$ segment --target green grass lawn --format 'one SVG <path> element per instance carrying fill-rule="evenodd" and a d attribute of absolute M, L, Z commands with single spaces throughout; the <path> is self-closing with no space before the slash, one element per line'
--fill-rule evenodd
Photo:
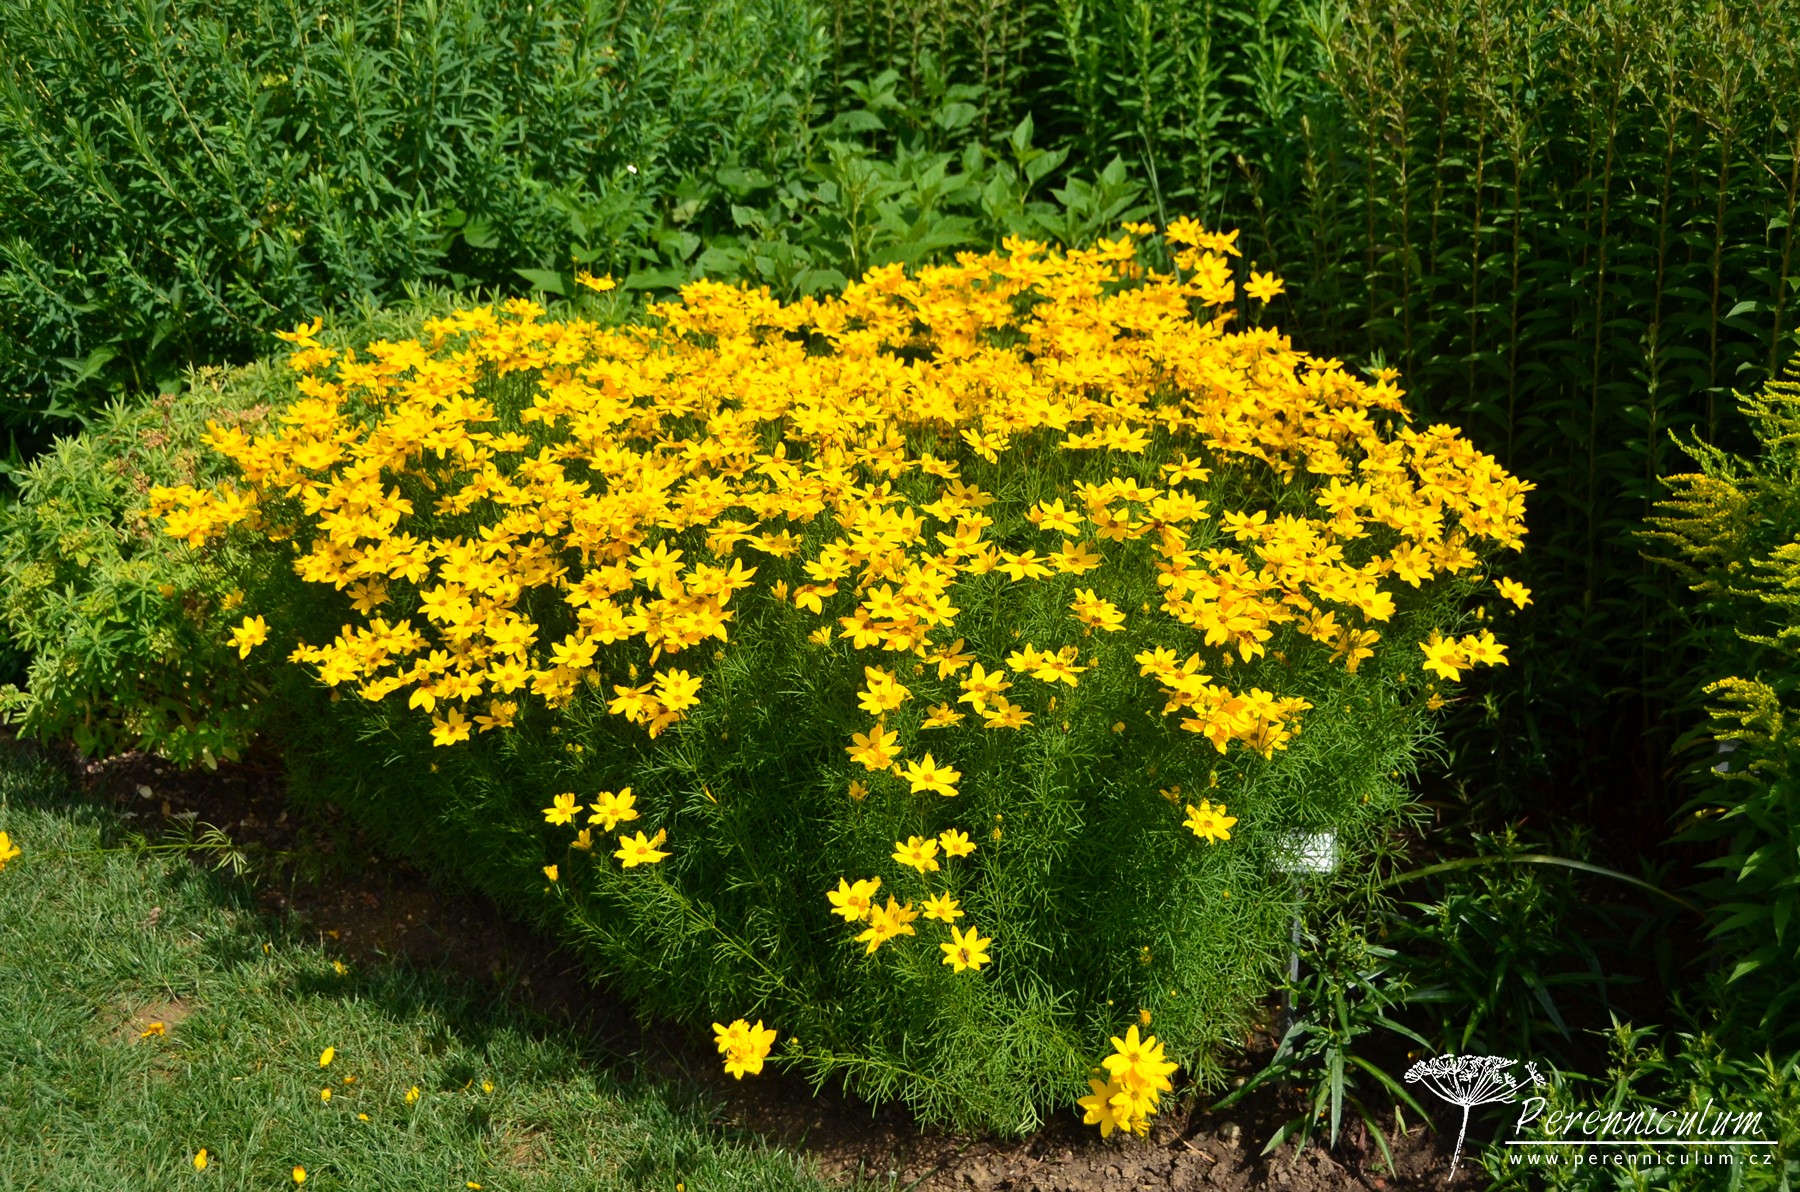
<path fill-rule="evenodd" d="M 727 1139 L 706 1126 L 705 1107 L 667 1088 L 612 1076 L 574 1040 L 515 1008 L 490 1004 L 452 981 L 400 965 L 350 969 L 259 915 L 241 892 L 179 855 L 98 850 L 121 834 L 112 814 L 76 797 L 56 770 L 0 743 L 0 826 L 23 852 L 0 872 L 0 1190 L 193 1188 L 292 1189 L 297 1165 L 308 1189 L 678 1189 L 818 1189 L 821 1184 L 791 1155 Z"/>

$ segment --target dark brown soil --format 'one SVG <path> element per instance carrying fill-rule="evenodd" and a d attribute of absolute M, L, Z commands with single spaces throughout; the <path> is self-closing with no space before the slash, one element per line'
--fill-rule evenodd
<path fill-rule="evenodd" d="M 1260 1152 L 1276 1126 L 1294 1115 L 1294 1093 L 1268 1089 L 1221 1114 L 1190 1095 L 1168 1102 L 1149 1139 L 1101 1138 L 1071 1113 L 1022 1140 L 972 1137 L 919 1128 L 899 1107 L 872 1108 L 829 1087 L 817 1093 L 796 1078 L 771 1072 L 742 1084 L 723 1077 L 709 1041 L 641 1025 L 631 1011 L 590 983 L 576 960 L 559 946 L 510 920 L 486 899 L 433 882 L 405 862 L 383 857 L 337 816 L 301 819 L 287 808 L 281 771 L 274 762 L 183 773 L 151 757 L 132 754 L 76 765 L 88 790 L 153 838 L 186 819 L 222 829 L 254 862 L 252 889 L 265 910 L 298 924 L 347 964 L 407 963 L 440 971 L 513 1000 L 576 1033 L 594 1051 L 697 1091 L 715 1106 L 719 1126 L 804 1152 L 838 1183 L 929 1192 L 980 1188 L 1018 1192 L 1098 1192 L 1115 1189 L 1289 1190 L 1472 1188 L 1480 1181 L 1467 1162 L 1454 1180 L 1447 1179 L 1452 1140 L 1415 1123 L 1404 1133 L 1388 1130 L 1397 1170 L 1391 1174 L 1362 1122 L 1350 1123 L 1335 1149 L 1283 1147 L 1265 1158 Z"/>

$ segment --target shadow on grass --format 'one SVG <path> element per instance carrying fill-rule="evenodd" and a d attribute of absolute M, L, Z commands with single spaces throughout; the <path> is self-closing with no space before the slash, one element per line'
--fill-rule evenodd
<path fill-rule="evenodd" d="M 35 1015 L 9 1033 L 38 1036 L 41 1096 L 19 1095 L 16 1125 L 76 1135 L 64 1152 L 97 1156 L 89 1165 L 132 1170 L 136 1157 L 117 1154 L 131 1136 L 165 1132 L 134 1114 L 172 1123 L 243 1111 L 243 1120 L 212 1126 L 212 1141 L 261 1137 L 268 1117 L 293 1138 L 262 1163 L 282 1175 L 277 1151 L 342 1156 L 314 1161 L 320 1188 L 333 1170 L 399 1187 L 436 1166 L 466 1178 L 469 1154 L 504 1169 L 597 1164 L 626 1187 L 688 1186 L 813 1187 L 799 1160 L 774 1153 L 747 1132 L 719 1128 L 716 1097 L 679 1043 L 642 1028 L 581 976 L 573 961 L 472 897 L 436 888 L 402 864 L 359 862 L 361 844 L 332 825 L 295 824 L 280 806 L 279 776 L 253 769 L 180 775 L 145 757 L 91 765 L 28 744 L 0 741 L 0 827 L 10 826 L 27 855 L 1 881 L 0 904 L 14 898 L 14 940 L 0 932 L 0 971 L 17 964 L 15 991 L 31 987 L 29 1001 L 0 997 L 0 1017 Z M 253 863 L 244 876 L 215 868 L 223 851 L 193 847 L 198 824 L 217 825 Z M 354 1152 L 328 1131 L 387 1119 L 410 1133 Z M 107 1101 L 148 1073 L 150 1100 L 68 1120 L 67 1102 Z M 0 1164 L 0 1173 L 32 1186 L 68 1186 L 66 1171 Z M 133 1014 L 165 1021 L 166 1034 L 141 1038 Z M 96 1014 L 135 1028 L 90 1029 Z M 120 1134 L 102 1121 L 121 1114 L 132 1124 Z M 325 1045 L 340 1053 L 329 1069 L 322 1061 Z M 360 1113 L 324 1121 L 340 1105 Z M 173 1071 L 189 1089 L 165 1088 Z M 101 1084 L 81 1089 L 83 1068 Z"/>

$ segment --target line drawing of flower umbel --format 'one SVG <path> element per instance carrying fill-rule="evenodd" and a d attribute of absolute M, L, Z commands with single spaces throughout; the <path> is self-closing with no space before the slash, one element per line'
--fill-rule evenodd
<path fill-rule="evenodd" d="M 1524 1078 L 1508 1070 L 1520 1061 L 1501 1056 L 1463 1056 L 1447 1055 L 1414 1063 L 1403 1076 L 1408 1083 L 1422 1082 L 1441 1098 L 1462 1108 L 1463 1116 L 1451 1167 L 1452 1174 L 1459 1164 L 1470 1111 L 1480 1105 L 1514 1102 L 1521 1090 L 1545 1083 L 1534 1064 L 1526 1061 Z"/>

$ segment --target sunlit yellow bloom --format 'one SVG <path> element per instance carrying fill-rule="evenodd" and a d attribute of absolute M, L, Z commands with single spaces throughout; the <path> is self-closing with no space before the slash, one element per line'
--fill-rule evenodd
<path fill-rule="evenodd" d="M 1284 283 L 1272 273 L 1261 273 L 1252 271 L 1251 280 L 1244 285 L 1245 295 L 1265 303 L 1284 292 Z"/>
<path fill-rule="evenodd" d="M 964 914 L 959 908 L 959 902 L 950 896 L 948 892 L 941 892 L 924 900 L 921 905 L 925 919 L 939 921 L 949 924 Z"/>
<path fill-rule="evenodd" d="M 944 951 L 943 963 L 952 967 L 953 972 L 960 973 L 966 969 L 977 970 L 991 959 L 986 950 L 993 941 L 980 935 L 972 925 L 966 932 L 956 927 L 951 926 L 952 941 L 938 945 Z"/>
<path fill-rule="evenodd" d="M 623 868 L 631 868 L 644 863 L 658 863 L 670 854 L 657 848 L 666 840 L 666 831 L 659 829 L 654 837 L 647 837 L 641 830 L 630 838 L 619 836 L 621 847 L 613 853 L 620 860 Z"/>
<path fill-rule="evenodd" d="M 900 904 L 890 895 L 885 906 L 872 906 L 867 917 L 869 926 L 855 937 L 858 942 L 865 943 L 867 953 L 873 953 L 884 943 L 901 935 L 914 935 L 915 931 L 911 924 L 919 916 L 910 903 Z"/>
<path fill-rule="evenodd" d="M 237 646 L 240 658 L 247 658 L 252 648 L 267 641 L 268 627 L 262 616 L 245 617 L 240 626 L 231 630 L 231 644 Z"/>
<path fill-rule="evenodd" d="M 840 877 L 839 890 L 827 892 L 828 900 L 832 903 L 833 913 L 842 916 L 846 922 L 858 922 L 867 916 L 873 904 L 873 898 L 880 886 L 880 877 L 869 879 L 860 879 L 853 884 Z"/>
<path fill-rule="evenodd" d="M 972 854 L 977 848 L 962 830 L 951 828 L 939 833 L 937 840 L 948 858 L 958 858 Z"/>
<path fill-rule="evenodd" d="M 920 728 L 930 728 L 951 727 L 962 722 L 965 716 L 946 703 L 941 703 L 932 707 L 921 723 Z"/>
<path fill-rule="evenodd" d="M 939 848 L 939 841 L 934 837 L 922 837 L 914 835 L 903 843 L 896 843 L 893 859 L 900 863 L 914 868 L 923 873 L 937 871 L 940 867 L 936 859 Z"/>
<path fill-rule="evenodd" d="M 887 769 L 894 762 L 897 750 L 897 734 L 888 733 L 879 722 L 866 733 L 853 733 L 853 746 L 845 747 L 852 759 L 871 771 Z"/>
<path fill-rule="evenodd" d="M 1230 828 L 1238 822 L 1238 818 L 1225 814 L 1226 808 L 1223 803 L 1216 805 L 1204 799 L 1199 807 L 1187 806 L 1187 818 L 1184 823 L 1197 837 L 1209 843 L 1230 839 Z"/>
<path fill-rule="evenodd" d="M 639 819 L 639 813 L 635 807 L 635 797 L 628 785 L 617 792 L 600 792 L 598 801 L 590 805 L 592 812 L 587 823 L 591 825 L 599 825 L 603 831 L 611 832 L 619 823 Z"/>
<path fill-rule="evenodd" d="M 570 824 L 579 810 L 578 798 L 572 793 L 564 793 L 554 796 L 552 806 L 544 808 L 543 812 L 546 822 L 555 825 Z"/>
<path fill-rule="evenodd" d="M 1501 596 L 1520 608 L 1532 603 L 1530 589 L 1509 578 L 1502 578 L 1497 581 L 1496 586 Z"/>
<path fill-rule="evenodd" d="M 777 1036 L 773 1029 L 765 1029 L 760 1018 L 753 1026 L 740 1018 L 728 1027 L 716 1022 L 712 1024 L 718 1049 L 724 1059 L 725 1072 L 740 1080 L 743 1074 L 759 1074 Z"/>
<path fill-rule="evenodd" d="M 911 793 L 934 792 L 944 796 L 952 796 L 957 793 L 955 785 L 961 778 L 960 772 L 947 766 L 941 766 L 935 763 L 929 751 L 920 762 L 907 761 L 903 768 L 903 775 L 911 785 Z"/>

